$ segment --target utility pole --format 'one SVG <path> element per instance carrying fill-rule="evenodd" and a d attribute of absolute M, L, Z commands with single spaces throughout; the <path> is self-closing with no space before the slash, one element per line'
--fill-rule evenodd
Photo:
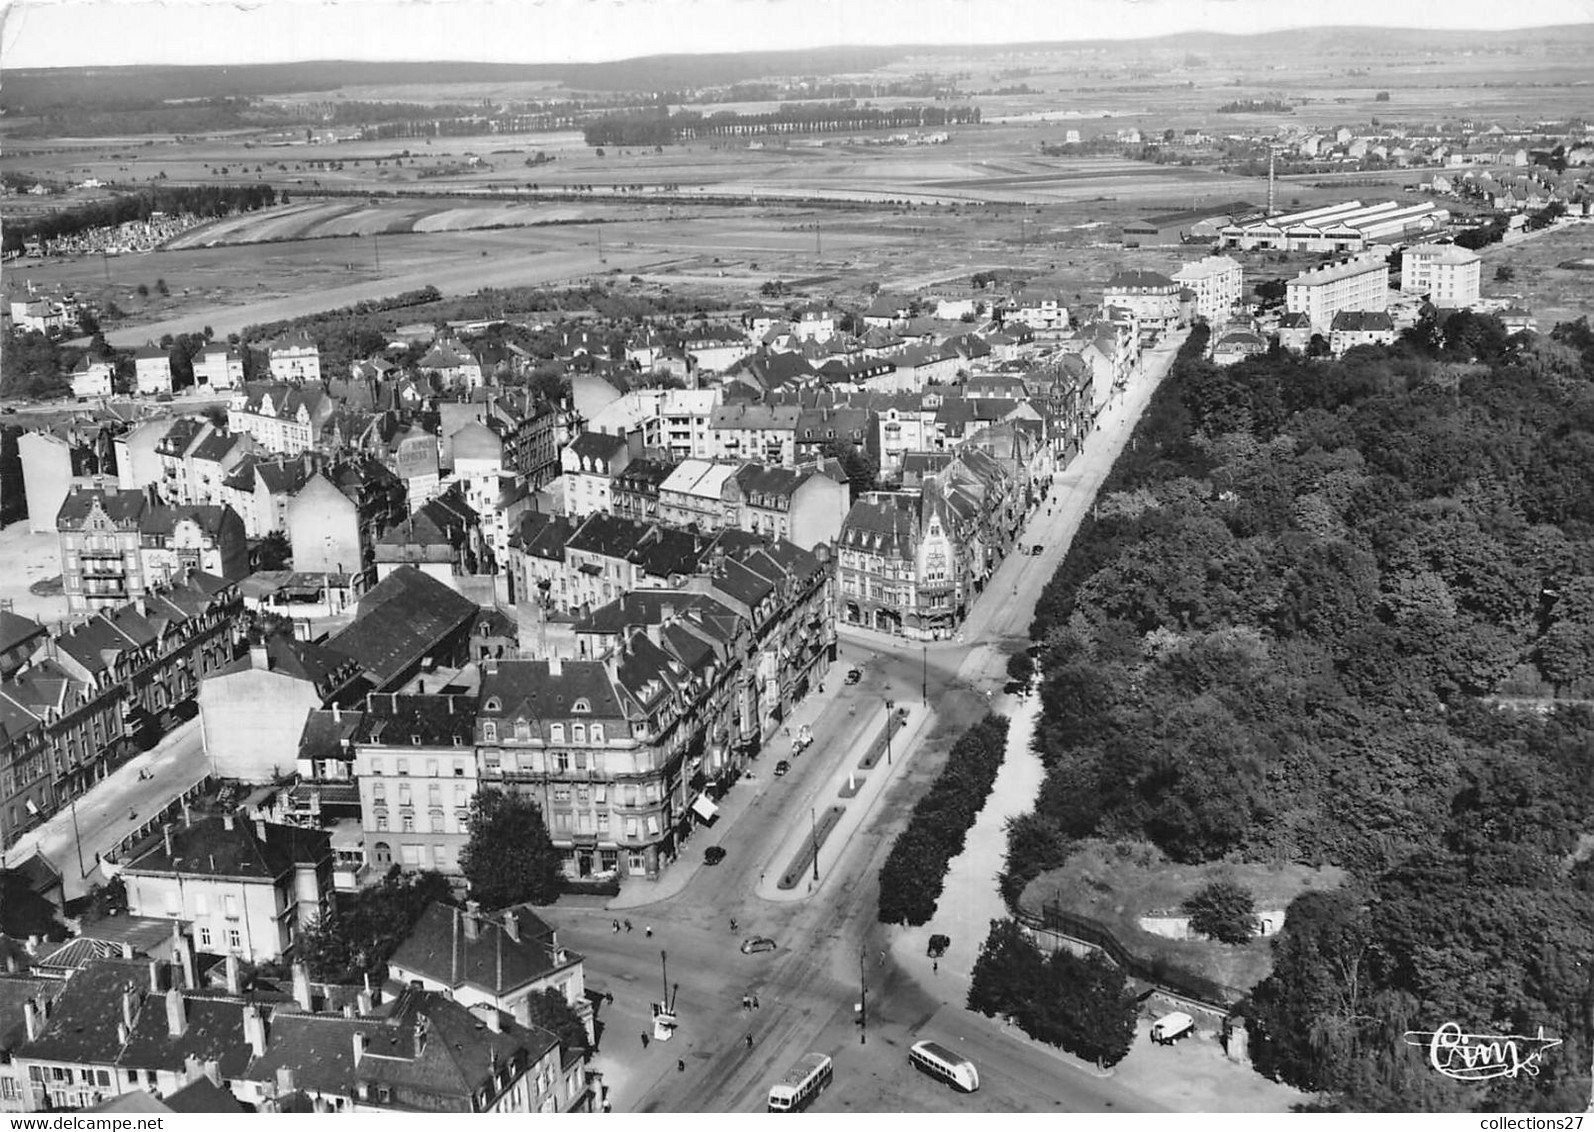
<path fill-rule="evenodd" d="M 891 701 L 887 700 L 886 703 L 885 736 L 885 748 L 887 756 L 888 766 L 890 766 L 892 761 L 891 741 L 892 725 L 893 721 L 892 716 Z"/>
<path fill-rule="evenodd" d="M 923 706 L 927 707 L 928 702 L 927 693 L 927 642 L 922 645 L 922 658 L 923 664 L 921 689 Z"/>
<path fill-rule="evenodd" d="M 83 863 L 81 839 L 75 804 L 75 793 L 69 796 L 69 804 L 73 825 L 76 854 L 80 872 L 80 879 L 86 878 L 86 870 Z"/>

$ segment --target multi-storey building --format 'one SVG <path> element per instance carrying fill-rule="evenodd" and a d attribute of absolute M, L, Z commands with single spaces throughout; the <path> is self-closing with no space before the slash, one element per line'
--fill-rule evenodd
<path fill-rule="evenodd" d="M 720 404 L 710 414 L 710 458 L 736 462 L 753 460 L 769 464 L 789 466 L 794 465 L 797 424 L 800 410 L 796 405 Z"/>
<path fill-rule="evenodd" d="M 236 389 L 229 407 L 228 431 L 250 433 L 266 452 L 294 456 L 316 447 L 322 428 L 332 416 L 334 404 L 319 384 L 298 386 L 279 382 L 249 382 Z"/>
<path fill-rule="evenodd" d="M 85 355 L 71 372 L 72 393 L 79 399 L 85 399 L 110 396 L 113 390 L 113 367 L 110 362 Z"/>
<path fill-rule="evenodd" d="M 255 963 L 293 958 L 301 931 L 330 910 L 333 856 L 326 831 L 248 820 L 230 813 L 179 826 L 165 825 L 162 840 L 123 866 L 119 874 L 125 883 L 129 913 L 191 922 L 198 947 L 205 952 L 238 955 L 243 961 Z"/>
<path fill-rule="evenodd" d="M 711 420 L 720 400 L 720 389 L 671 389 L 665 391 L 659 403 L 658 414 L 661 424 L 661 441 L 671 460 L 677 462 L 689 459 L 711 459 L 714 451 Z"/>
<path fill-rule="evenodd" d="M 1329 333 L 1335 315 L 1342 311 L 1385 311 L 1388 305 L 1389 267 L 1384 253 L 1380 251 L 1348 257 L 1304 271 L 1286 284 L 1286 306 L 1288 311 L 1306 314 L 1313 333 Z"/>
<path fill-rule="evenodd" d="M 736 479 L 741 491 L 737 519 L 740 529 L 776 540 L 787 540 L 807 552 L 838 537 L 849 507 L 849 492 L 842 473 L 834 460 L 825 465 L 810 465 L 795 469 L 746 464 L 737 471 Z"/>
<path fill-rule="evenodd" d="M 151 342 L 133 352 L 136 389 L 139 394 L 154 396 L 162 394 L 170 395 L 172 391 L 172 375 L 169 352 Z"/>
<path fill-rule="evenodd" d="M 476 701 L 473 696 L 370 694 L 351 738 L 369 864 L 381 875 L 395 864 L 411 870 L 430 869 L 459 876 L 459 854 L 467 842 L 470 807 L 478 786 L 477 765 L 473 747 Z"/>
<path fill-rule="evenodd" d="M 1401 290 L 1406 293 L 1426 295 L 1434 306 L 1443 309 L 1461 309 L 1475 307 L 1479 298 L 1481 259 L 1476 252 L 1451 244 L 1418 244 L 1406 248 L 1402 254 L 1402 273 Z"/>
<path fill-rule="evenodd" d="M 676 465 L 666 461 L 642 457 L 630 461 L 614 479 L 611 488 L 612 514 L 639 522 L 652 522 L 660 518 L 661 488 L 675 470 Z"/>
<path fill-rule="evenodd" d="M 624 437 L 584 431 L 561 451 L 564 493 L 564 506 L 567 514 L 576 517 L 612 511 L 612 479 L 623 470 L 632 456 Z"/>
<path fill-rule="evenodd" d="M 1243 267 L 1231 257 L 1212 255 L 1185 264 L 1173 275 L 1173 281 L 1193 293 L 1193 315 L 1203 319 L 1213 326 L 1220 326 L 1226 321 L 1232 308 L 1240 302 L 1243 292 Z"/>
<path fill-rule="evenodd" d="M 1180 318 L 1180 284 L 1160 273 L 1142 270 L 1131 270 L 1115 273 L 1103 289 L 1103 308 L 1119 308 L 1132 312 L 1137 322 L 1142 339 L 1153 338 L 1177 326 Z"/>
<path fill-rule="evenodd" d="M 737 465 L 690 459 L 681 462 L 659 486 L 658 516 L 664 523 L 705 533 L 736 527 L 739 523 L 742 494 L 737 478 Z"/>
<path fill-rule="evenodd" d="M 321 378 L 319 351 L 316 344 L 306 331 L 300 330 L 263 344 L 262 348 L 267 352 L 269 370 L 274 380 L 282 382 L 319 382 Z"/>
<path fill-rule="evenodd" d="M 239 347 L 223 342 L 212 342 L 203 347 L 193 363 L 194 374 L 196 383 L 209 386 L 213 390 L 232 389 L 242 384 L 245 376 L 244 353 Z"/>

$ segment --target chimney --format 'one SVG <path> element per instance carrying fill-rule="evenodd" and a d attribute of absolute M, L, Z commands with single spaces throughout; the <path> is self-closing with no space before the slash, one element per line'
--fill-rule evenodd
<path fill-rule="evenodd" d="M 162 823 L 162 833 L 165 852 L 168 858 L 172 857 L 174 853 L 173 840 L 173 826 L 169 823 Z"/>
<path fill-rule="evenodd" d="M 547 670 L 550 677 L 562 677 L 562 659 L 556 655 L 548 657 L 547 664 Z"/>
<path fill-rule="evenodd" d="M 342 1009 L 342 1016 L 347 1019 L 354 1019 L 356 1016 L 356 1009 L 354 1004 L 350 1003 L 346 1003 Z"/>
<path fill-rule="evenodd" d="M 222 1088 L 222 1081 L 219 1069 L 219 1062 L 214 1059 L 207 1059 L 203 1064 L 204 1075 L 210 1080 L 211 1084 L 218 1088 Z"/>
<path fill-rule="evenodd" d="M 181 966 L 183 972 L 185 989 L 192 990 L 197 989 L 197 972 L 192 938 L 182 934 L 179 923 L 174 920 L 173 927 L 174 967 Z"/>
<path fill-rule="evenodd" d="M 42 1028 L 42 1021 L 38 1009 L 32 1000 L 28 999 L 23 1002 L 23 1012 L 26 1038 L 30 1042 L 37 1039 Z"/>
<path fill-rule="evenodd" d="M 133 1027 L 135 1020 L 137 999 L 131 990 L 125 990 L 122 997 L 122 1020 L 130 1031 Z"/>
<path fill-rule="evenodd" d="M 465 913 L 463 918 L 465 938 L 473 941 L 478 938 L 480 906 L 479 902 L 472 900 L 467 902 Z"/>
<path fill-rule="evenodd" d="M 159 960 L 151 960 L 149 964 L 150 986 L 150 993 L 157 996 L 163 992 L 161 970 L 161 964 Z"/>
<path fill-rule="evenodd" d="M 26 949 L 30 955 L 37 956 L 42 945 L 42 936 L 36 934 L 27 936 Z"/>
<path fill-rule="evenodd" d="M 16 956 L 14 952 L 8 951 L 5 959 L 6 970 L 8 974 L 14 974 L 18 973 L 19 966 Z"/>
<path fill-rule="evenodd" d="M 263 843 L 267 841 L 266 826 L 265 818 L 256 818 L 254 824 L 254 831 L 257 840 Z"/>
<path fill-rule="evenodd" d="M 499 1034 L 503 1032 L 502 1015 L 496 1006 L 489 1006 L 486 1012 L 485 1022 L 492 1033 Z"/>
<path fill-rule="evenodd" d="M 175 986 L 166 992 L 165 998 L 168 1032 L 169 1037 L 175 1039 L 184 1035 L 188 1026 L 186 1006 L 182 993 Z"/>
<path fill-rule="evenodd" d="M 372 997 L 369 990 L 363 990 L 358 993 L 356 1001 L 357 1013 L 362 1016 L 369 1015 L 373 1007 Z"/>
<path fill-rule="evenodd" d="M 341 723 L 341 710 L 338 704 L 335 702 L 332 706 L 333 723 Z"/>
<path fill-rule="evenodd" d="M 313 1009 L 310 985 L 307 967 L 302 963 L 294 963 L 292 969 L 293 991 L 295 1001 L 302 1010 L 309 1011 Z"/>
<path fill-rule="evenodd" d="M 131 1030 L 128 1024 L 124 1022 L 117 1023 L 117 1033 L 118 1045 L 125 1045 L 128 1041 L 131 1035 Z"/>
<path fill-rule="evenodd" d="M 181 800 L 181 807 L 183 815 L 184 828 L 191 828 L 192 824 L 192 810 L 186 797 Z"/>
<path fill-rule="evenodd" d="M 295 1091 L 295 1080 L 292 1068 L 285 1066 L 280 1066 L 276 1072 L 277 1097 L 287 1096 Z"/>
<path fill-rule="evenodd" d="M 233 812 L 229 811 L 223 814 L 223 819 L 224 829 L 228 831 L 233 831 L 235 827 L 235 821 Z"/>
<path fill-rule="evenodd" d="M 514 911 L 510 910 L 504 914 L 503 923 L 505 933 L 511 941 L 518 943 L 520 939 L 518 919 Z"/>
<path fill-rule="evenodd" d="M 251 1003 L 245 1006 L 243 1013 L 243 1027 L 245 1040 L 250 1047 L 253 1057 L 264 1057 L 266 1050 L 266 1032 L 264 1018 L 257 1004 Z"/>
<path fill-rule="evenodd" d="M 364 1034 L 356 1032 L 352 1037 L 353 1047 L 354 1066 L 357 1068 L 365 1055 L 366 1049 L 366 1038 Z"/>
<path fill-rule="evenodd" d="M 265 641 L 251 643 L 250 647 L 251 669 L 265 671 L 270 669 L 270 662 Z"/>
<path fill-rule="evenodd" d="M 228 954 L 226 961 L 226 980 L 227 990 L 230 995 L 239 996 L 242 992 L 240 963 L 237 954 Z"/>

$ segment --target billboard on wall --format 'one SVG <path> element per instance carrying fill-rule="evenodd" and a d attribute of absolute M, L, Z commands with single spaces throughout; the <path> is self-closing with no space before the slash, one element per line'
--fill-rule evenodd
<path fill-rule="evenodd" d="M 396 455 L 398 475 L 406 480 L 428 475 L 435 476 L 439 474 L 438 448 L 435 438 L 428 436 L 406 438 L 400 442 Z"/>

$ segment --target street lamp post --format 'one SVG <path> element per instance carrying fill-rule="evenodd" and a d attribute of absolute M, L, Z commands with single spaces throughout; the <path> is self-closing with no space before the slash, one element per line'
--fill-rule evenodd
<path fill-rule="evenodd" d="M 927 642 L 922 645 L 922 671 L 921 690 L 923 706 L 927 708 L 928 703 L 927 690 Z"/>
<path fill-rule="evenodd" d="M 892 726 L 892 708 L 891 701 L 886 700 L 885 739 L 885 750 L 887 755 L 888 767 L 892 762 L 891 740 Z"/>
<path fill-rule="evenodd" d="M 83 863 L 80 832 L 75 805 L 75 793 L 69 796 L 69 805 L 74 831 L 74 840 L 77 859 L 80 871 L 80 879 L 86 878 L 86 870 Z"/>
<path fill-rule="evenodd" d="M 815 808 L 811 807 L 810 813 L 811 823 L 811 842 L 813 877 L 813 882 L 818 883 L 820 878 L 818 866 L 818 853 Z"/>
<path fill-rule="evenodd" d="M 860 982 L 860 993 L 858 1022 L 860 1029 L 860 1044 L 866 1044 L 867 1038 L 867 994 L 866 971 L 866 942 L 861 940 L 859 948 Z"/>

